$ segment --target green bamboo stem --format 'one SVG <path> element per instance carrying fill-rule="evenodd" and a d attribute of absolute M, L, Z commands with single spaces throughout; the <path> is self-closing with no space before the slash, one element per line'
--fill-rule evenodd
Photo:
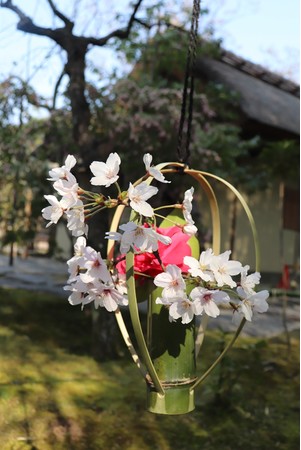
<path fill-rule="evenodd" d="M 183 324 L 179 322 L 170 322 L 168 309 L 163 305 L 156 303 L 156 299 L 162 295 L 162 288 L 158 287 L 149 296 L 147 323 L 147 342 L 151 357 L 156 371 L 164 388 L 165 394 L 163 399 L 159 398 L 152 385 L 148 385 L 147 394 L 147 405 L 148 411 L 158 414 L 186 414 L 194 409 L 194 392 L 190 391 L 190 387 L 196 380 L 195 337 L 195 329 L 194 320 L 188 324 Z"/>
<path fill-rule="evenodd" d="M 159 379 L 153 364 L 146 344 L 141 326 L 137 302 L 135 285 L 134 272 L 134 254 L 132 249 L 126 254 L 127 283 L 129 303 L 129 307 L 131 319 L 134 331 L 137 342 L 142 358 L 157 392 L 162 396 L 164 396 L 165 392 Z"/>
<path fill-rule="evenodd" d="M 115 317 L 120 331 L 126 345 L 131 355 L 134 362 L 144 378 L 147 378 L 147 373 L 143 366 L 135 349 L 130 338 L 128 331 L 124 322 L 123 317 L 121 312 L 118 308 L 115 312 Z M 111 224 L 110 231 L 117 231 L 118 225 L 120 221 L 123 212 L 125 208 L 125 205 L 119 205 L 116 210 Z M 107 246 L 107 259 L 112 260 L 114 256 L 114 251 L 115 241 L 110 239 L 109 238 Z"/>

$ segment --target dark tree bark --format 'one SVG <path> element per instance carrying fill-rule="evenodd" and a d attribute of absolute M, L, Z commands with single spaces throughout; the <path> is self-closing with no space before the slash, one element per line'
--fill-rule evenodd
<path fill-rule="evenodd" d="M 74 23 L 61 12 L 57 8 L 52 0 L 47 0 L 48 3 L 55 16 L 62 20 L 64 26 L 60 28 L 48 28 L 37 25 L 17 6 L 10 0 L 2 0 L 0 3 L 1 8 L 6 8 L 14 12 L 19 18 L 17 29 L 26 33 L 47 37 L 60 46 L 66 53 L 66 63 L 63 74 L 60 76 L 60 80 L 65 73 L 69 78 L 68 94 L 70 99 L 71 105 L 73 128 L 73 138 L 85 165 L 88 166 L 93 159 L 92 150 L 97 146 L 89 130 L 91 118 L 91 114 L 88 102 L 85 95 L 86 81 L 85 74 L 87 53 L 92 46 L 96 46 L 101 47 L 106 45 L 112 38 L 125 39 L 129 37 L 132 27 L 136 19 L 136 15 L 141 5 L 143 0 L 138 0 L 133 7 L 132 13 L 125 28 L 116 29 L 100 38 L 80 36 L 73 35 Z"/>

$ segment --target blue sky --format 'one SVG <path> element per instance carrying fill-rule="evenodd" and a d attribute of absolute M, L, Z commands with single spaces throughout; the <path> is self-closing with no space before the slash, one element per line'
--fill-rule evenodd
<path fill-rule="evenodd" d="M 260 64 L 285 76 L 299 83 L 299 25 L 300 13 L 298 0 L 290 0 L 285 3 L 279 0 L 202 0 L 202 6 L 210 8 L 210 16 L 201 18 L 200 27 L 202 31 L 211 21 L 216 31 L 215 36 L 223 38 L 223 47 L 253 62 Z M 52 57 L 47 59 L 47 54 L 53 53 L 53 44 L 46 38 L 27 35 L 16 30 L 17 19 L 13 13 L 4 9 L 0 9 L 0 74 L 1 80 L 10 74 L 15 74 L 29 80 L 41 95 L 51 96 L 53 88 L 62 67 L 63 57 L 55 49 Z M 91 34 L 97 33 L 100 22 L 102 31 L 106 26 L 109 31 L 112 21 L 113 13 L 124 6 L 125 0 L 112 1 L 109 8 L 106 2 L 107 9 L 94 16 L 98 19 L 91 23 L 91 15 L 88 8 L 81 8 L 80 21 L 81 32 L 85 29 Z M 23 8 L 27 14 L 33 16 L 38 24 L 51 27 L 53 22 L 46 0 L 29 0 L 25 2 L 14 0 L 15 4 Z M 105 73 L 118 64 L 111 50 L 98 49 L 90 53 L 94 61 Z M 73 6 L 76 2 L 68 0 L 55 1 L 66 14 L 71 14 L 75 13 Z M 93 8 L 97 4 L 104 3 L 90 0 L 80 0 L 79 9 L 85 4 Z M 182 3 L 191 8 L 192 0 L 186 0 Z M 114 3 L 115 9 L 111 7 Z"/>

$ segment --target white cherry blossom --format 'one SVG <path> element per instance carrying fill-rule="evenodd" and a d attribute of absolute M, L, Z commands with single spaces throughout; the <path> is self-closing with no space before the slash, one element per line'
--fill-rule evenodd
<path fill-rule="evenodd" d="M 242 268 L 241 273 L 241 278 L 240 285 L 246 293 L 252 294 L 255 292 L 254 289 L 255 285 L 259 284 L 261 276 L 259 272 L 257 272 L 248 275 L 248 272 L 251 266 L 247 265 Z"/>
<path fill-rule="evenodd" d="M 84 251 L 86 247 L 86 240 L 83 236 L 79 236 L 81 237 L 78 237 L 74 245 L 74 253 L 75 253 L 73 257 L 67 261 L 69 276 L 68 282 L 72 281 L 78 276 L 80 268 L 82 268 L 84 264 L 85 259 L 84 256 Z"/>
<path fill-rule="evenodd" d="M 102 259 L 101 254 L 88 245 L 84 250 L 84 268 L 87 269 L 87 273 L 80 274 L 80 278 L 86 283 L 91 282 L 93 283 L 100 279 L 101 281 L 106 282 L 111 281 L 111 277 L 107 267 L 106 262 Z"/>
<path fill-rule="evenodd" d="M 119 227 L 124 232 L 123 234 L 116 232 L 106 232 L 106 238 L 115 240 L 120 242 L 120 253 L 127 253 L 131 247 L 135 247 L 144 252 L 152 252 L 158 250 L 158 243 L 159 241 L 166 245 L 170 244 L 172 241 L 170 237 L 159 234 L 154 229 L 138 225 L 133 222 L 129 222 L 126 224 L 124 224 Z"/>
<path fill-rule="evenodd" d="M 91 287 L 92 289 L 94 285 L 84 283 L 78 276 L 74 281 L 74 282 L 65 286 L 64 285 L 64 290 L 71 291 L 71 293 L 69 297 L 68 298 L 68 302 L 73 306 L 79 305 L 80 304 L 82 305 L 81 310 L 84 306 L 92 301 L 92 299 L 88 298 L 87 293 Z"/>
<path fill-rule="evenodd" d="M 154 284 L 159 287 L 163 287 L 162 296 L 168 299 L 173 298 L 180 297 L 184 292 L 186 287 L 185 282 L 183 278 L 181 273 L 181 269 L 177 266 L 170 263 L 166 268 L 165 272 L 158 274 L 154 279 Z"/>
<path fill-rule="evenodd" d="M 223 303 L 228 303 L 230 300 L 229 296 L 225 293 L 221 291 L 217 290 L 209 290 L 202 287 L 196 287 L 191 291 L 190 296 L 193 299 L 198 316 L 199 315 L 204 313 L 211 317 L 215 318 L 220 315 L 220 311 L 217 305 Z"/>
<path fill-rule="evenodd" d="M 192 302 L 187 298 L 183 298 L 179 299 L 171 304 L 169 308 L 169 319 L 171 322 L 180 318 L 181 318 L 181 322 L 182 324 L 186 324 L 190 323 L 193 319 L 196 311 L 195 312 L 195 307 L 194 302 Z"/>
<path fill-rule="evenodd" d="M 118 276 L 113 274 L 112 279 L 115 287 L 122 295 L 126 295 L 127 293 L 126 275 L 124 274 L 118 274 Z"/>
<path fill-rule="evenodd" d="M 50 203 L 50 206 L 48 206 L 42 209 L 42 214 L 43 218 L 50 221 L 46 226 L 47 227 L 48 227 L 52 224 L 56 224 L 62 216 L 64 213 L 66 207 L 63 201 L 61 199 L 60 201 L 53 195 L 44 195 L 45 199 Z"/>
<path fill-rule="evenodd" d="M 75 166 L 76 162 L 76 158 L 72 155 L 68 155 L 63 166 L 55 168 L 49 171 L 49 176 L 51 177 L 47 179 L 51 181 L 56 181 L 60 179 L 64 179 L 66 180 L 73 177 L 71 176 L 74 176 L 70 173 L 71 169 Z"/>
<path fill-rule="evenodd" d="M 90 166 L 90 169 L 94 176 L 90 181 L 92 185 L 108 187 L 117 181 L 119 177 L 118 173 L 121 162 L 119 155 L 116 153 L 112 153 L 107 157 L 106 163 L 98 161 L 94 161 Z"/>
<path fill-rule="evenodd" d="M 88 297 L 90 301 L 94 301 L 95 308 L 101 307 L 105 307 L 106 310 L 110 312 L 116 311 L 119 305 L 125 306 L 128 305 L 128 300 L 120 291 L 115 288 L 114 284 L 108 284 L 98 283 L 89 292 Z"/>
<path fill-rule="evenodd" d="M 83 234 L 87 235 L 88 230 L 88 226 L 85 222 L 84 206 L 82 201 L 78 199 L 74 206 L 70 209 L 66 211 L 67 221 L 67 227 L 71 232 L 73 236 L 77 237 L 83 235 Z"/>
<path fill-rule="evenodd" d="M 269 306 L 266 300 L 269 296 L 269 292 L 266 290 L 258 291 L 260 292 L 250 294 L 244 291 L 244 289 L 238 286 L 237 292 L 242 301 L 238 305 L 236 310 L 234 311 L 234 315 L 239 314 L 244 316 L 247 321 L 252 321 L 253 313 L 263 313 L 268 310 Z"/>
<path fill-rule="evenodd" d="M 236 284 L 231 277 L 240 273 L 241 273 L 242 264 L 238 261 L 230 260 L 229 259 L 231 253 L 230 249 L 221 254 L 213 257 L 210 263 L 210 267 L 213 272 L 216 282 L 219 287 L 226 285 L 230 286 L 232 288 L 236 286 Z"/>
<path fill-rule="evenodd" d="M 156 187 L 150 186 L 147 183 L 143 182 L 136 186 L 135 188 L 130 182 L 128 192 L 128 196 L 130 200 L 130 207 L 140 214 L 146 217 L 152 217 L 154 213 L 153 209 L 150 204 L 145 201 L 147 200 L 158 192 L 158 190 Z"/>
<path fill-rule="evenodd" d="M 194 277 L 199 277 L 203 280 L 207 282 L 214 281 L 213 274 L 211 270 L 211 261 L 213 260 L 214 256 L 212 249 L 208 249 L 202 252 L 200 256 L 199 261 L 194 257 L 186 256 L 184 258 L 184 262 L 189 268 L 188 272 Z"/>
<path fill-rule="evenodd" d="M 145 165 L 146 170 L 149 174 L 151 176 L 155 179 L 161 182 L 166 183 L 170 183 L 170 181 L 167 181 L 162 173 L 158 169 L 153 166 L 151 166 L 152 159 L 152 155 L 148 153 L 143 156 L 143 161 Z"/>
<path fill-rule="evenodd" d="M 66 179 L 60 179 L 55 182 L 54 182 L 53 186 L 56 191 L 62 196 L 67 207 L 69 208 L 76 204 L 76 203 L 79 199 L 78 194 L 79 187 L 76 178 L 71 174 L 69 175 L 71 176 Z"/>

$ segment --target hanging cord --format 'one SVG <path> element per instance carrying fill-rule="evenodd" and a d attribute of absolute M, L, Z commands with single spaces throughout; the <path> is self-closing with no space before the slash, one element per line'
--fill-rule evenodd
<path fill-rule="evenodd" d="M 196 54 L 198 30 L 198 24 L 200 12 L 200 0 L 193 0 L 193 6 L 190 35 L 189 36 L 189 43 L 187 55 L 185 74 L 182 98 L 181 111 L 178 133 L 178 142 L 177 149 L 178 161 L 186 164 L 189 159 L 190 155 L 191 127 L 192 125 L 193 109 L 194 81 L 194 74 L 196 59 Z M 183 131 L 186 118 L 188 87 L 189 85 L 188 113 L 186 137 L 185 148 L 183 148 Z"/>

